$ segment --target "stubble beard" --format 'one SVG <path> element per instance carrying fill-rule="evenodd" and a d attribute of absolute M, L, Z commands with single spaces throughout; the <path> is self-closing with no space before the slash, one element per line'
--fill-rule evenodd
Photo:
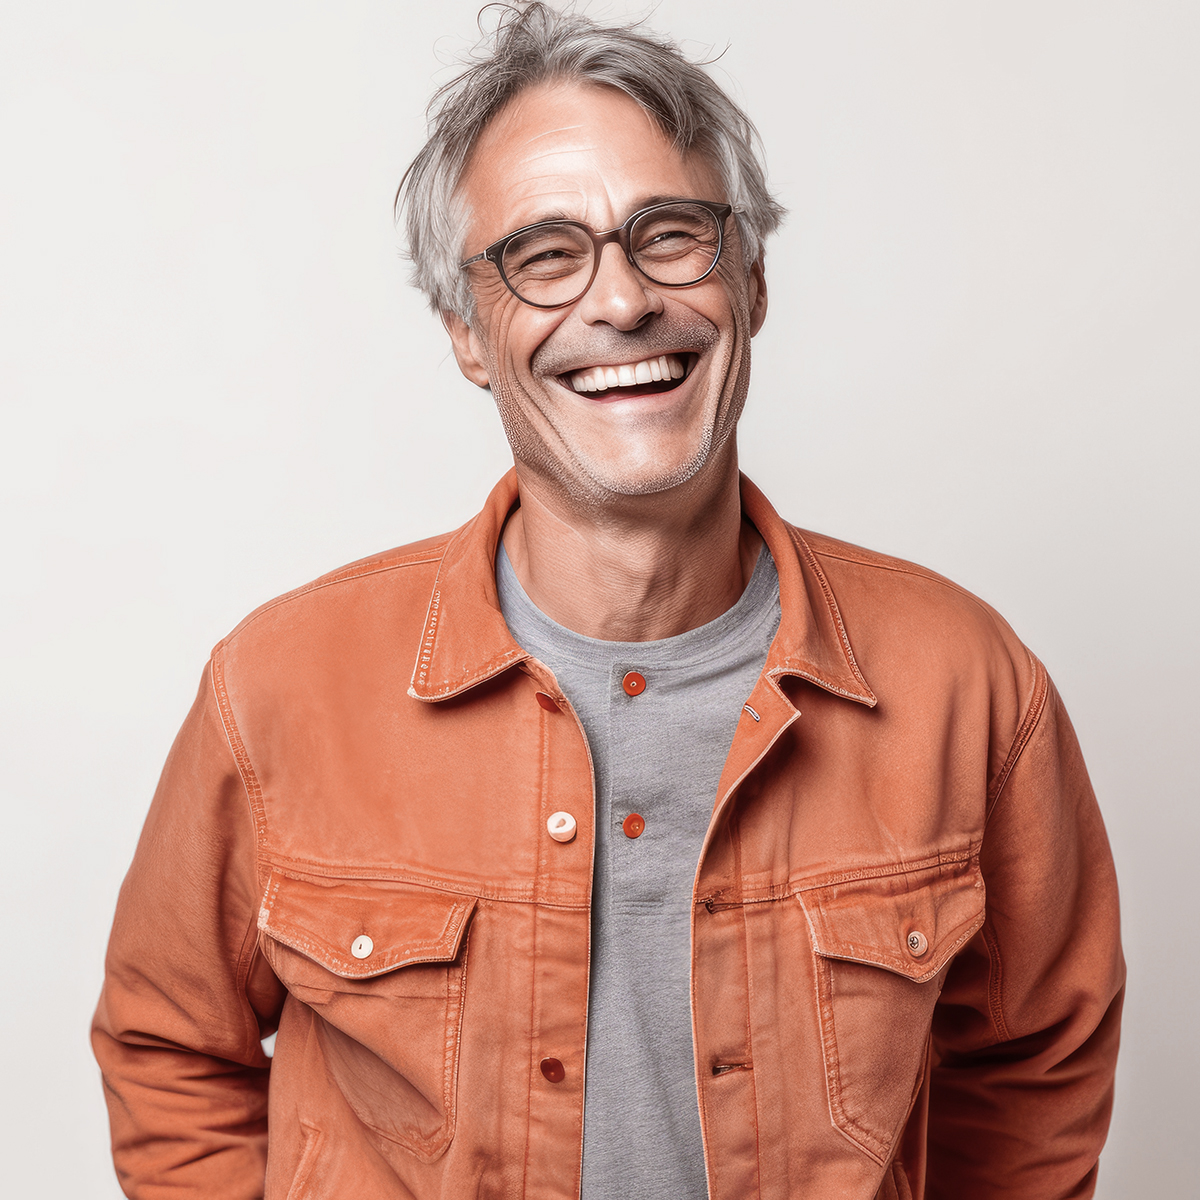
<path fill-rule="evenodd" d="M 530 392 L 541 378 L 561 374 L 586 358 L 575 340 L 550 338 L 532 355 L 530 389 L 498 370 L 491 371 L 493 396 L 516 462 L 557 490 L 574 505 L 596 510 L 611 504 L 613 498 L 651 495 L 674 489 L 693 479 L 733 436 L 749 387 L 749 340 L 738 325 L 725 364 L 711 364 L 722 380 L 719 392 L 708 400 L 696 443 L 685 457 L 667 462 L 610 462 L 583 449 L 569 427 L 553 420 L 543 398 L 540 404 Z M 630 333 L 590 331 L 586 350 L 597 359 L 617 357 L 634 362 L 687 345 L 700 351 L 720 347 L 718 328 L 699 314 L 688 314 L 689 319 L 658 320 Z M 654 415 L 647 415 L 644 426 L 650 431 L 659 423 Z M 540 424 L 530 419 L 530 412 L 541 414 Z"/>

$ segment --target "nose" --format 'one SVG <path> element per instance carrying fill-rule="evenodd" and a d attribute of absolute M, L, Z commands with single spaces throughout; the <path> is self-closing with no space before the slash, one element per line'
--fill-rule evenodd
<path fill-rule="evenodd" d="M 578 303 L 577 314 L 587 325 L 605 323 L 623 331 L 631 331 L 643 323 L 652 315 L 663 311 L 662 298 L 629 262 L 621 247 L 614 242 L 603 247 L 597 271 L 590 287 Z"/>

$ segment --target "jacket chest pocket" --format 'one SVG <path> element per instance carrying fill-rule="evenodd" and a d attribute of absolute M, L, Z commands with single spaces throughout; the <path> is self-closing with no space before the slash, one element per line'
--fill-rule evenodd
<path fill-rule="evenodd" d="M 831 1116 L 836 1126 L 875 1160 L 886 1164 L 923 1079 L 933 1012 L 944 981 L 944 967 L 984 923 L 984 887 L 976 858 L 816 888 L 798 893 L 808 921 L 813 948 L 822 1042 Z"/>
<path fill-rule="evenodd" d="M 405 884 L 377 881 L 303 880 L 275 871 L 268 885 L 258 920 L 264 954 L 289 993 L 316 1013 L 315 1030 L 329 1075 L 359 1119 L 377 1133 L 427 1162 L 444 1152 L 453 1135 L 460 1029 L 466 982 L 467 931 L 476 898 Z"/>

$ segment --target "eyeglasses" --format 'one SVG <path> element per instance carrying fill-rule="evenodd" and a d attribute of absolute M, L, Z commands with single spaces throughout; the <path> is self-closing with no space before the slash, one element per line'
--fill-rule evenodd
<path fill-rule="evenodd" d="M 459 265 L 461 270 L 484 260 L 494 264 L 507 288 L 522 302 L 545 310 L 563 307 L 579 299 L 590 287 L 597 273 L 603 248 L 614 240 L 621 246 L 629 263 L 650 281 L 666 287 L 686 287 L 700 282 L 715 269 L 723 248 L 725 222 L 734 209 L 729 205 L 697 200 L 681 200 L 655 204 L 635 212 L 621 227 L 599 234 L 583 222 L 560 220 L 540 222 L 515 230 Z"/>

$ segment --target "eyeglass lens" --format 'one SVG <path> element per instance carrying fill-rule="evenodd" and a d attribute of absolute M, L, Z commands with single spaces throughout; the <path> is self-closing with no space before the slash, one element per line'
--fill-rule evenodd
<path fill-rule="evenodd" d="M 500 265 L 506 281 L 519 298 L 535 305 L 551 307 L 568 304 L 584 293 L 592 280 L 595 248 L 587 229 L 570 222 L 545 222 L 512 238 L 504 248 Z M 639 218 L 629 231 L 629 254 L 638 269 L 654 282 L 670 286 L 683 286 L 698 281 L 712 269 L 721 248 L 721 230 L 716 216 L 704 207 L 682 203 L 656 207 Z"/>

